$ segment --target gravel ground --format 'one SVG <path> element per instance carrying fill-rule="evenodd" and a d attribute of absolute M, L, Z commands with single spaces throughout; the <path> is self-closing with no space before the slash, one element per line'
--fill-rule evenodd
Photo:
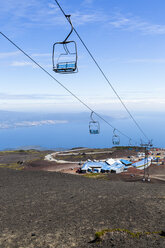
<path fill-rule="evenodd" d="M 50 151 L 42 151 L 44 152 L 35 150 L 34 151 L 30 150 L 30 151 L 28 150 L 26 151 L 21 151 L 23 152 L 17 151 L 3 151 L 5 152 L 1 151 L 0 154 L 0 164 L 6 164 L 17 163 L 19 161 L 29 161 L 37 159 L 39 159 L 43 158 L 46 154 L 50 153 Z"/>
<path fill-rule="evenodd" d="M 112 149 L 109 150 L 109 153 L 106 149 L 104 153 L 103 154 L 104 149 L 100 149 L 99 153 L 95 153 L 95 149 L 90 155 L 90 152 L 83 151 L 77 155 L 67 154 L 67 156 L 64 156 L 59 153 L 54 157 L 59 160 L 63 160 L 63 159 L 67 161 L 86 161 L 88 159 L 92 160 L 96 159 L 98 160 L 112 158 L 121 158 L 125 157 L 126 160 L 128 156 L 133 156 L 137 155 L 137 151 L 133 150 L 123 149 L 116 150 Z"/>
<path fill-rule="evenodd" d="M 165 238 L 157 234 L 146 234 L 138 236 L 131 236 L 128 231 L 121 231 L 122 228 L 134 233 L 139 232 L 146 232 L 165 231 L 165 184 L 157 182 L 153 183 L 131 182 L 116 181 L 86 178 L 82 176 L 71 175 L 58 172 L 32 171 L 19 171 L 2 168 L 0 170 L 0 248 L 66 248 L 70 247 L 83 248 L 104 247 L 102 248 L 117 247 L 154 247 L 165 248 Z M 112 229 L 115 228 L 120 229 L 107 232 L 102 238 L 101 242 L 94 241 L 96 232 L 106 229 Z"/>

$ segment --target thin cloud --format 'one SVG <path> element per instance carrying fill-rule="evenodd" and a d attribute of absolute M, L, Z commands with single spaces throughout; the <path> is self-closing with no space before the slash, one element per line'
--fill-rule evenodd
<path fill-rule="evenodd" d="M 16 24 L 16 26 L 26 27 L 30 27 L 35 24 L 39 26 L 42 25 L 54 25 L 55 22 L 59 17 L 60 10 L 54 5 L 49 3 L 50 4 L 45 4 L 45 2 L 36 0 L 27 0 L 29 1 L 21 0 L 15 0 L 14 4 L 13 5 L 13 0 L 9 0 L 7 1 L 3 1 L 1 4 L 1 18 L 2 18 L 10 13 L 10 17 L 9 21 Z M 62 20 L 62 15 L 61 18 Z"/>
<path fill-rule="evenodd" d="M 148 34 L 152 35 L 157 34 L 162 35 L 160 34 L 165 34 L 165 25 L 157 24 L 153 24 L 146 21 L 141 20 L 139 17 L 131 16 L 128 17 L 121 14 L 118 14 L 114 16 L 110 22 L 111 23 L 109 24 L 115 28 L 130 31 L 138 31 L 144 34 Z"/>
<path fill-rule="evenodd" d="M 93 0 L 85 0 L 81 3 L 84 5 L 89 5 L 93 3 L 95 1 Z"/>
<path fill-rule="evenodd" d="M 53 55 L 50 53 L 33 53 L 35 54 L 31 54 L 31 56 L 36 57 L 49 57 Z"/>
<path fill-rule="evenodd" d="M 62 100 L 66 99 L 69 95 L 59 95 L 53 94 L 55 95 L 51 94 L 6 94 L 0 93 L 0 99 L 2 100 L 6 99 L 7 100 L 41 100 L 41 99 L 45 100 L 45 99 L 49 100 L 53 99 L 57 99 L 57 98 Z"/>
<path fill-rule="evenodd" d="M 18 67 L 32 66 L 34 66 L 34 64 L 30 62 L 23 62 L 15 61 L 11 63 L 11 66 Z"/>
<path fill-rule="evenodd" d="M 137 59 L 132 59 L 122 60 L 124 61 L 120 60 L 122 63 L 132 63 L 130 64 L 135 63 L 149 63 L 160 64 L 164 64 L 165 62 L 165 58 L 141 58 Z"/>
<path fill-rule="evenodd" d="M 33 0 L 27 0 L 29 1 L 21 0 L 15 0 L 14 5 L 12 0 L 2 1 L 1 6 L 1 14 L 0 18 L 3 19 L 6 15 L 10 15 L 8 22 L 8 26 L 12 21 L 13 26 L 25 28 L 31 28 L 35 26 L 40 26 L 44 27 L 57 25 L 66 25 L 66 21 L 59 9 L 57 5 L 52 2 L 45 3 L 45 1 Z M 72 20 L 75 25 L 85 25 L 91 23 L 97 23 L 97 22 L 106 24 L 110 24 L 110 26 L 115 28 L 129 31 L 133 32 L 134 31 L 138 31 L 144 34 L 161 35 L 165 34 L 165 24 L 154 24 L 132 15 L 126 15 L 119 13 L 115 14 L 111 13 L 106 14 L 106 10 L 104 11 L 97 10 L 85 8 L 84 9 L 80 9 L 80 11 L 72 12 Z M 81 2 L 84 6 L 92 4 L 94 0 L 85 0 Z M 6 25 L 6 22 L 3 24 Z"/>
<path fill-rule="evenodd" d="M 20 52 L 18 51 L 13 51 L 15 52 L 10 52 L 0 53 L 0 59 L 8 58 L 20 55 Z"/>
<path fill-rule="evenodd" d="M 5 14 L 5 15 L 11 13 L 10 16 L 10 21 L 12 21 L 12 23 L 15 23 L 20 26 L 25 28 L 31 27 L 35 25 L 40 26 L 54 26 L 54 24 L 59 25 L 65 25 L 66 21 L 59 9 L 56 4 L 50 3 L 46 4 L 41 2 L 42 1 L 34 0 L 25 1 L 21 0 L 16 0 L 13 6 L 12 0 L 7 0 L 9 1 L 4 1 L 1 5 L 1 11 L 2 15 Z M 99 13 L 95 11 L 90 12 L 78 11 L 80 12 L 75 12 L 71 13 L 72 17 L 73 23 L 75 22 L 76 25 L 82 25 L 88 23 L 90 23 L 102 20 L 103 16 L 103 13 Z"/>
<path fill-rule="evenodd" d="M 13 61 L 10 65 L 10 66 L 15 67 L 27 67 L 38 68 L 38 66 L 32 62 L 22 61 Z M 43 64 L 41 65 L 45 68 L 50 68 L 53 66 L 50 64 L 44 64 L 46 65 Z"/>
<path fill-rule="evenodd" d="M 84 111 L 84 108 L 74 99 L 69 95 L 58 95 L 40 94 L 42 95 L 36 94 L 28 94 L 30 95 L 20 94 L 13 95 L 5 94 L 0 94 L 0 101 L 1 109 L 5 110 L 34 111 L 40 110 L 45 111 L 53 111 L 55 110 L 60 112 L 72 109 L 76 111 Z M 145 94 L 140 94 L 140 92 L 135 94 L 130 95 L 127 91 L 122 98 L 124 103 L 129 107 L 137 110 L 146 109 L 155 108 L 164 109 L 165 105 L 165 99 L 163 93 L 161 96 L 156 93 L 157 97 L 153 96 L 152 92 L 146 96 Z M 88 97 L 85 103 L 90 106 L 95 109 L 95 108 L 103 110 L 110 110 L 114 111 L 117 110 L 121 110 L 121 104 L 117 98 L 113 97 L 109 98 L 104 96 Z M 82 98 L 83 100 L 83 96 L 79 96 Z"/>
<path fill-rule="evenodd" d="M 74 12 L 76 13 L 72 13 L 72 17 L 73 23 L 75 23 L 77 25 L 83 25 L 88 23 L 92 23 L 101 22 L 105 21 L 107 18 L 102 12 L 96 12 L 83 14 L 80 12 Z"/>
<path fill-rule="evenodd" d="M 46 101 L 52 103 L 55 101 L 56 102 L 63 102 L 65 99 L 69 103 L 73 102 L 72 96 L 68 95 L 48 94 L 2 94 L 1 92 L 0 97 L 0 99 L 3 100 L 14 100 L 19 101 L 26 100 L 32 100 L 36 101 L 37 100 L 45 102 Z M 137 90 L 135 91 L 128 91 L 121 93 L 124 95 L 123 100 L 125 102 L 129 103 L 133 103 L 138 102 L 136 103 L 143 102 L 154 102 L 158 103 L 160 102 L 165 103 L 165 101 L 164 97 L 154 97 L 152 96 L 152 92 L 148 93 L 148 96 L 146 96 L 146 91 L 144 95 L 142 90 L 138 92 Z M 118 99 L 115 97 L 107 98 L 109 97 L 95 96 L 89 96 L 89 99 L 86 101 L 90 104 L 101 104 L 108 103 L 113 104 L 120 103 Z M 154 91 L 164 91 L 164 88 L 154 88 Z M 135 94 L 136 92 L 136 98 L 131 98 L 130 95 Z M 82 96 L 81 96 L 82 98 L 84 97 Z"/>

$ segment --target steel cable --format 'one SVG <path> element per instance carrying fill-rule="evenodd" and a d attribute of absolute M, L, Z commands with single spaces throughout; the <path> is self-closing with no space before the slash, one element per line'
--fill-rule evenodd
<path fill-rule="evenodd" d="M 90 51 L 87 46 L 78 33 L 74 27 L 73 28 L 73 29 L 76 34 L 85 48 L 96 65 L 107 82 L 119 100 L 131 118 L 134 122 L 135 124 L 147 140 L 149 141 L 149 139 L 142 129 L 133 116 L 121 98 L 105 74 L 101 67 L 96 60 Z M 55 1 L 62 12 L 69 23 L 69 20 L 68 20 L 64 11 L 61 6 L 57 0 L 53 0 Z"/>
<path fill-rule="evenodd" d="M 103 121 L 113 129 L 116 129 L 120 134 L 124 136 L 128 139 L 130 140 L 130 137 L 125 134 L 118 129 L 116 128 L 112 125 L 99 114 L 96 112 L 90 107 L 71 91 L 59 81 L 53 76 L 45 69 L 38 63 L 29 55 L 22 49 L 17 45 L 9 38 L 2 32 L 0 32 L 1 35 L 6 39 L 14 46 L 20 51 L 27 57 L 43 71 L 50 77 L 55 81 L 68 92 L 82 104 L 92 112 Z"/>

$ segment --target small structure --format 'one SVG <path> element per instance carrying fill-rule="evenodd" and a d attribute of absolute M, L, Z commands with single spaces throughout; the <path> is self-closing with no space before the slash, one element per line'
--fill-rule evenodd
<path fill-rule="evenodd" d="M 108 164 L 111 166 L 112 165 L 117 161 L 115 160 L 111 158 L 112 159 L 107 159 L 106 162 Z"/>
<path fill-rule="evenodd" d="M 116 173 L 116 174 L 120 173 L 124 171 L 125 165 L 120 162 L 120 160 L 117 160 L 111 167 L 111 173 Z"/>
<path fill-rule="evenodd" d="M 96 173 L 100 173 L 102 168 L 105 164 L 104 162 L 100 162 L 86 161 L 88 162 L 84 163 L 81 169 L 81 173 L 91 172 Z"/>
<path fill-rule="evenodd" d="M 132 162 L 127 160 L 121 159 L 120 160 L 123 165 L 125 165 L 124 170 L 126 170 L 131 167 L 132 167 Z"/>
<path fill-rule="evenodd" d="M 94 173 L 117 173 L 115 174 L 121 173 L 131 167 L 133 167 L 137 169 L 144 170 L 151 165 L 151 163 L 152 157 L 148 157 L 143 159 L 142 160 L 132 164 L 132 162 L 124 159 L 116 160 L 112 159 L 108 159 L 104 162 L 100 161 L 99 162 L 95 160 L 95 161 L 88 160 L 86 163 L 84 163 L 80 170 L 81 173 L 89 173 L 87 172 Z"/>
<path fill-rule="evenodd" d="M 120 158 L 120 162 L 126 166 L 128 166 L 132 165 L 132 162 L 127 160 L 121 159 Z"/>
<path fill-rule="evenodd" d="M 110 173 L 111 171 L 111 166 L 109 165 L 105 162 L 101 169 L 101 173 Z"/>
<path fill-rule="evenodd" d="M 137 155 L 138 158 L 145 157 L 145 153 L 143 152 L 138 152 Z"/>
<path fill-rule="evenodd" d="M 81 173 L 85 173 L 89 172 L 94 173 L 120 173 L 124 171 L 125 165 L 120 162 L 120 160 L 115 161 L 114 159 L 109 159 L 105 162 L 100 162 L 88 161 L 85 163 L 83 165 L 81 169 Z"/>
<path fill-rule="evenodd" d="M 152 157 L 147 157 L 149 158 L 145 158 L 137 162 L 132 164 L 132 165 L 134 168 L 142 170 L 150 166 L 151 164 Z"/>

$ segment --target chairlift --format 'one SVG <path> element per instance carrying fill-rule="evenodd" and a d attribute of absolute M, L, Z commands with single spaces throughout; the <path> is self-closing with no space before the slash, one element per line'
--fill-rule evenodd
<path fill-rule="evenodd" d="M 151 147 L 153 146 L 153 142 L 152 139 L 148 141 L 150 142 L 148 143 L 150 148 Z"/>
<path fill-rule="evenodd" d="M 130 137 L 129 142 L 129 144 L 127 145 L 132 146 L 132 141 Z"/>
<path fill-rule="evenodd" d="M 113 132 L 112 141 L 113 145 L 119 145 L 120 143 L 120 137 L 115 133 L 116 129 L 114 129 Z"/>
<path fill-rule="evenodd" d="M 149 147 L 152 147 L 153 146 L 152 141 L 153 140 L 149 140 L 148 142 L 143 143 L 142 139 L 141 141 L 141 145 L 140 143 L 141 147 L 145 147 L 149 149 Z"/>
<path fill-rule="evenodd" d="M 70 36 L 73 31 L 73 27 L 72 23 L 70 19 L 70 15 L 66 15 L 66 17 L 68 20 L 71 26 L 71 30 L 63 42 L 58 42 L 54 43 L 53 48 L 52 58 L 53 66 L 53 71 L 57 73 L 61 73 L 66 74 L 78 72 L 77 65 L 77 61 L 78 57 L 77 52 L 77 46 L 75 41 L 68 41 L 69 36 Z"/>
<path fill-rule="evenodd" d="M 143 147 L 144 145 L 143 141 L 144 140 L 140 139 L 140 146 Z"/>
<path fill-rule="evenodd" d="M 91 120 L 89 123 L 89 133 L 92 134 L 99 134 L 100 132 L 100 126 L 99 122 L 94 120 L 93 117 L 93 113 L 95 112 L 92 111 L 90 116 Z"/>

